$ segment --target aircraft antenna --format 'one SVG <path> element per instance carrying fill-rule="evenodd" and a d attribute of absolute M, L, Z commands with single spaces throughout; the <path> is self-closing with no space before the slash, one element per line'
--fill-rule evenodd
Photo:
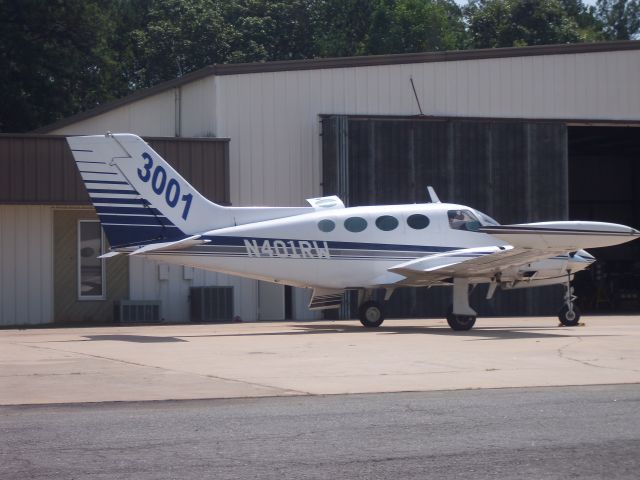
<path fill-rule="evenodd" d="M 415 98 L 418 106 L 419 111 L 421 116 L 424 116 L 418 96 L 416 90 L 412 76 L 410 76 L 410 81 L 414 95 Z"/>
<path fill-rule="evenodd" d="M 427 189 L 429 197 L 431 201 L 431 203 L 441 203 L 441 202 L 434 189 L 432 186 L 428 186 Z"/>

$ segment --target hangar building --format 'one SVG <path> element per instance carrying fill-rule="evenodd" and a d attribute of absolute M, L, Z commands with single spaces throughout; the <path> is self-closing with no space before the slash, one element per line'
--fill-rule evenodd
<path fill-rule="evenodd" d="M 613 42 L 225 65 L 214 65 L 50 125 L 39 132 L 51 136 L 130 132 L 162 142 L 226 142 L 228 167 L 221 187 L 208 193 L 216 199 L 240 206 L 254 205 L 299 206 L 309 197 L 338 194 L 350 205 L 426 201 L 426 185 L 434 185 L 441 199 L 471 205 L 506 223 L 569 218 L 619 222 L 640 228 L 640 41 Z M 54 246 L 57 218 L 66 223 L 69 245 L 81 243 L 81 220 L 95 219 L 85 199 L 46 198 L 18 194 L 0 199 L 0 259 L 2 263 L 0 324 L 45 323 L 54 321 L 59 288 L 69 289 L 78 298 L 80 247 L 59 253 Z M 306 308 L 308 292 L 215 274 L 204 274 L 131 257 L 120 279 L 106 282 L 104 298 L 84 301 L 107 304 L 100 314 L 85 313 L 71 320 L 106 321 L 112 300 L 158 303 L 164 321 L 185 321 L 193 317 L 194 292 L 189 288 L 205 285 L 232 286 L 232 314 L 247 320 L 315 317 Z M 640 247 L 633 244 L 604 252 L 605 263 L 584 288 L 590 308 L 638 308 Z M 560 305 L 560 292 L 548 290 L 501 293 L 490 304 L 478 304 L 480 314 L 554 314 Z M 444 293 L 418 290 L 396 294 L 388 316 L 442 315 L 448 301 Z M 22 311 L 14 304 L 30 302 L 35 284 L 45 299 L 38 315 Z M 60 287 L 54 280 L 55 262 L 68 262 L 67 285 Z M 19 163 L 21 154 L 1 150 L 0 162 Z M 64 217 L 69 208 L 83 208 L 83 216 Z M 119 268 L 106 261 L 105 272 Z M 27 155 L 31 160 L 41 154 L 36 149 Z"/>

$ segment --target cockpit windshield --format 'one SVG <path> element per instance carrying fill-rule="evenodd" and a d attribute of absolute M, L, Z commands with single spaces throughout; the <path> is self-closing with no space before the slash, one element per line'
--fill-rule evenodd
<path fill-rule="evenodd" d="M 481 224 L 477 217 L 469 210 L 448 210 L 448 217 L 450 228 L 455 230 L 470 231 L 476 231 L 480 228 Z"/>
<path fill-rule="evenodd" d="M 465 210 L 448 210 L 448 217 L 450 228 L 457 230 L 470 231 L 474 232 L 479 230 L 480 226 L 497 226 L 499 223 L 487 215 L 477 211 Z"/>
<path fill-rule="evenodd" d="M 477 211 L 476 212 L 478 215 L 483 226 L 499 226 L 500 224 L 496 220 L 489 216 L 481 212 Z"/>

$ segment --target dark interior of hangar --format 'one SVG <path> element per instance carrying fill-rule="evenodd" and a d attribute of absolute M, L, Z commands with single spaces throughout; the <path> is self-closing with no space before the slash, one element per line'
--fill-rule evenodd
<path fill-rule="evenodd" d="M 640 127 L 568 126 L 569 197 L 569 215 L 571 219 L 602 221 L 625 224 L 640 230 Z M 592 250 L 598 261 L 592 268 L 580 274 L 575 283 L 576 292 L 583 310 L 592 312 L 629 311 L 640 311 L 640 240 L 618 246 Z"/>
<path fill-rule="evenodd" d="M 323 194 L 338 194 L 348 206 L 426 202 L 426 185 L 434 185 L 441 200 L 469 205 L 485 212 L 504 224 L 567 219 L 600 220 L 640 227 L 640 146 L 640 128 L 571 126 L 559 121 L 414 117 L 394 117 L 328 115 L 322 117 Z M 640 240 L 628 245 L 592 252 L 602 261 L 576 281 L 576 290 L 583 308 L 589 311 L 612 311 L 638 309 L 638 276 L 640 272 Z M 471 294 L 471 305 L 482 315 L 555 315 L 562 304 L 563 287 L 557 286 L 501 292 L 489 301 L 485 300 L 486 286 L 480 286 Z M 399 289 L 390 300 L 388 310 L 392 317 L 442 317 L 451 301 L 449 289 L 427 289 Z M 352 307 L 350 312 L 342 311 L 344 318 L 355 313 Z"/>

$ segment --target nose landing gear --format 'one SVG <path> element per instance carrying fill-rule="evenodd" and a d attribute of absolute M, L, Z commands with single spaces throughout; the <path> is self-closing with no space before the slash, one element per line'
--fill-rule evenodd
<path fill-rule="evenodd" d="M 570 285 L 571 279 L 571 272 L 570 269 L 567 273 L 567 280 L 565 287 L 564 304 L 560 310 L 558 317 L 562 325 L 567 326 L 578 326 L 581 315 L 579 309 L 574 302 L 577 297 L 573 294 L 574 290 Z"/>

